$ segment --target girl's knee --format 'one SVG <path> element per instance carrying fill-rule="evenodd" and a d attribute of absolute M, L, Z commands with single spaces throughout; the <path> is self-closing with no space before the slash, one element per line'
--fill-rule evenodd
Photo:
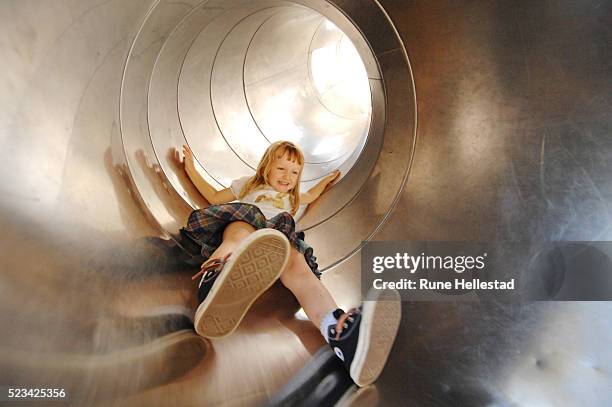
<path fill-rule="evenodd" d="M 309 278 L 312 273 L 311 269 L 307 264 L 302 254 L 296 250 L 292 248 L 289 261 L 286 267 L 282 273 L 280 277 L 281 282 L 286 286 L 290 286 L 294 283 L 298 283 L 304 279 Z"/>
<path fill-rule="evenodd" d="M 299 268 L 300 266 L 307 265 L 304 258 L 303 254 L 299 252 L 296 248 L 292 246 L 290 249 L 289 259 L 288 263 L 287 268 L 291 267 L 292 268 Z"/>
<path fill-rule="evenodd" d="M 227 225 L 223 233 L 224 240 L 231 239 L 240 240 L 245 238 L 256 230 L 254 227 L 248 223 L 241 221 L 235 221 Z"/>

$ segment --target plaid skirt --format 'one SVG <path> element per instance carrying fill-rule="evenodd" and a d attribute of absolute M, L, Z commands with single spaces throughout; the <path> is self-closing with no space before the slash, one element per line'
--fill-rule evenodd
<path fill-rule="evenodd" d="M 318 279 L 320 275 L 312 247 L 304 242 L 304 232 L 296 232 L 294 218 L 287 212 L 283 212 L 268 220 L 257 206 L 245 203 L 228 203 L 226 204 L 214 205 L 192 211 L 190 215 L 186 226 L 180 230 L 183 243 L 189 251 L 199 251 L 192 254 L 201 256 L 201 262 L 207 260 L 222 242 L 224 229 L 230 222 L 241 221 L 251 224 L 255 229 L 270 228 L 278 230 L 286 236 L 293 247 L 303 254 L 308 265 Z"/>

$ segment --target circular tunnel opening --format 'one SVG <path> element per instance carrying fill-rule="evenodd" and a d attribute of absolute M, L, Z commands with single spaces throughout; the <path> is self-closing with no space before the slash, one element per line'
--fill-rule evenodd
<path fill-rule="evenodd" d="M 253 174 L 262 154 L 270 143 L 282 139 L 296 142 L 304 150 L 306 161 L 300 190 L 306 191 L 335 169 L 341 170 L 342 178 L 314 203 L 297 213 L 298 229 L 306 231 L 310 240 L 323 247 L 330 236 L 334 236 L 334 250 L 317 249 L 320 268 L 325 270 L 352 256 L 380 227 L 391 211 L 406 179 L 414 145 L 416 116 L 413 83 L 405 50 L 390 22 L 375 3 L 348 11 L 323 0 L 297 1 L 211 1 L 198 3 L 186 12 L 180 4 L 160 2 L 149 11 L 133 43 L 125 65 L 121 91 L 121 137 L 133 180 L 147 208 L 163 230 L 172 235 L 178 232 L 188 214 L 177 215 L 175 199 L 159 199 L 159 191 L 133 157 L 138 151 L 158 163 L 167 190 L 171 188 L 192 209 L 203 204 L 185 184 L 170 157 L 179 145 L 188 144 L 193 151 L 202 177 L 218 189 L 228 187 L 232 180 Z M 387 115 L 391 107 L 395 107 L 392 116 Z"/>
<path fill-rule="evenodd" d="M 358 155 L 368 134 L 371 111 L 371 97 L 367 73 L 358 52 L 348 37 L 330 21 L 321 15 L 309 9 L 280 13 L 267 20 L 254 35 L 245 59 L 244 78 L 246 100 L 254 121 L 268 143 L 286 138 L 301 146 L 304 151 L 306 160 L 304 182 L 314 180 L 343 165 L 352 154 Z"/>
<path fill-rule="evenodd" d="M 306 159 L 301 190 L 307 189 L 336 168 L 344 174 L 348 173 L 362 151 L 369 133 L 372 108 L 372 98 L 368 76 L 363 61 L 351 39 L 329 19 L 312 9 L 291 3 L 277 6 L 254 9 L 247 13 L 234 9 L 234 19 L 222 14 L 199 33 L 187 52 L 180 72 L 178 112 L 184 137 L 191 146 L 205 174 L 220 186 L 228 186 L 232 179 L 253 174 L 260 158 L 269 144 L 278 140 L 291 140 L 302 148 Z M 211 43 L 218 44 L 212 59 L 209 48 Z"/>

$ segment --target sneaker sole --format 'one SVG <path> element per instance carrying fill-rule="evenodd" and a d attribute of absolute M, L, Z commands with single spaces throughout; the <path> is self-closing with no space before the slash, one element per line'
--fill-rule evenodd
<path fill-rule="evenodd" d="M 370 384 L 377 380 L 385 365 L 397 334 L 401 318 L 401 305 L 399 293 L 395 291 L 377 292 L 379 297 L 372 301 L 365 301 L 363 306 L 361 326 L 355 356 L 350 369 L 350 375 L 358 386 L 362 387 Z"/>
<path fill-rule="evenodd" d="M 275 229 L 261 229 L 250 234 L 233 253 L 223 271 L 217 279 L 206 299 L 201 303 L 196 311 L 194 322 L 196 332 L 202 336 L 210 338 L 218 338 L 232 333 L 237 327 L 254 301 L 276 281 L 288 262 L 290 245 L 285 235 Z"/>

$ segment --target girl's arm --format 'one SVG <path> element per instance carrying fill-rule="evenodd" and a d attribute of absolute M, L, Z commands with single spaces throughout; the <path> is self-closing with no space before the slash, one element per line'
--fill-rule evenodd
<path fill-rule="evenodd" d="M 316 200 L 325 190 L 328 186 L 332 183 L 340 176 L 340 170 L 335 170 L 329 175 L 325 177 L 317 184 L 308 191 L 306 193 L 300 194 L 300 204 L 309 204 Z"/>
<path fill-rule="evenodd" d="M 231 189 L 230 188 L 226 188 L 220 191 L 218 191 L 205 180 L 198 172 L 195 168 L 194 158 L 191 150 L 187 145 L 183 145 L 184 161 L 184 167 L 188 176 L 196 188 L 210 204 L 218 204 L 230 202 L 236 199 Z"/>

